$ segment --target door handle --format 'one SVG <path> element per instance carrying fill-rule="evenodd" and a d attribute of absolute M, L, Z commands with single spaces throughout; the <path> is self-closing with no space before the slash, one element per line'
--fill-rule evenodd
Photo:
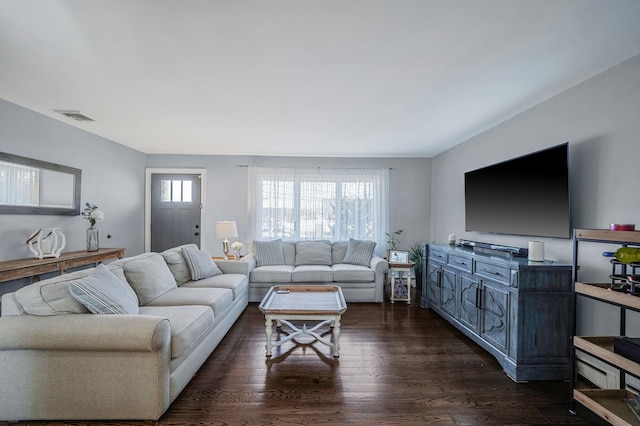
<path fill-rule="evenodd" d="M 193 235 L 198 236 L 200 235 L 199 232 L 194 232 L 196 233 Z"/>

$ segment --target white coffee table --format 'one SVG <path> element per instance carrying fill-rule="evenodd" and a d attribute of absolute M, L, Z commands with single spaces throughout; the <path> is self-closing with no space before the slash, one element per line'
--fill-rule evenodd
<path fill-rule="evenodd" d="M 318 341 L 332 348 L 334 358 L 339 356 L 339 344 L 341 315 L 346 311 L 347 307 L 340 287 L 331 285 L 299 286 L 272 286 L 258 307 L 265 314 L 266 356 L 271 358 L 273 347 L 277 347 L 301 334 L 311 335 Z M 275 320 L 277 328 L 284 324 L 290 328 L 291 332 L 284 338 L 272 343 L 272 325 Z M 333 330 L 333 342 L 322 337 L 317 331 L 320 327 L 328 324 Z M 315 324 L 308 328 L 306 321 L 301 328 L 289 322 L 294 320 L 311 321 Z"/>

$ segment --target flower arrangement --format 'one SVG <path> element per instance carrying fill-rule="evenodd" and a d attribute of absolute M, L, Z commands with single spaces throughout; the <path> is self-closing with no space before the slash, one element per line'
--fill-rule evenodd
<path fill-rule="evenodd" d="M 238 241 L 231 243 L 231 247 L 234 251 L 236 250 L 238 251 L 242 249 L 244 246 L 241 242 L 236 242 Z"/>
<path fill-rule="evenodd" d="M 101 221 L 105 218 L 103 212 L 98 209 L 98 207 L 87 202 L 85 208 L 83 209 L 82 216 L 89 221 L 90 225 L 93 226 L 99 221 Z"/>

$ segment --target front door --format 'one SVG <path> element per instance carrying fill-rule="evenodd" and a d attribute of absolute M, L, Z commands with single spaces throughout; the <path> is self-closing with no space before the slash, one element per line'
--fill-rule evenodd
<path fill-rule="evenodd" d="M 183 244 L 194 243 L 200 247 L 201 191 L 201 176 L 197 174 L 151 174 L 151 251 L 158 252 Z"/>

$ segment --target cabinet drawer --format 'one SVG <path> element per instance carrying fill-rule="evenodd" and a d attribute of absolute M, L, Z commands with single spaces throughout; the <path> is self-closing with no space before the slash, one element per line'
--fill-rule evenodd
<path fill-rule="evenodd" d="M 499 266 L 488 263 L 477 261 L 476 264 L 475 274 L 481 276 L 497 281 L 502 282 L 506 284 L 510 284 L 510 269 L 506 267 Z"/>
<path fill-rule="evenodd" d="M 446 254 L 445 252 L 431 249 L 429 251 L 429 257 L 430 259 L 434 259 L 442 262 L 446 262 Z"/>
<path fill-rule="evenodd" d="M 472 260 L 468 258 L 454 255 L 450 255 L 447 264 L 458 269 L 471 273 L 472 269 Z"/>

